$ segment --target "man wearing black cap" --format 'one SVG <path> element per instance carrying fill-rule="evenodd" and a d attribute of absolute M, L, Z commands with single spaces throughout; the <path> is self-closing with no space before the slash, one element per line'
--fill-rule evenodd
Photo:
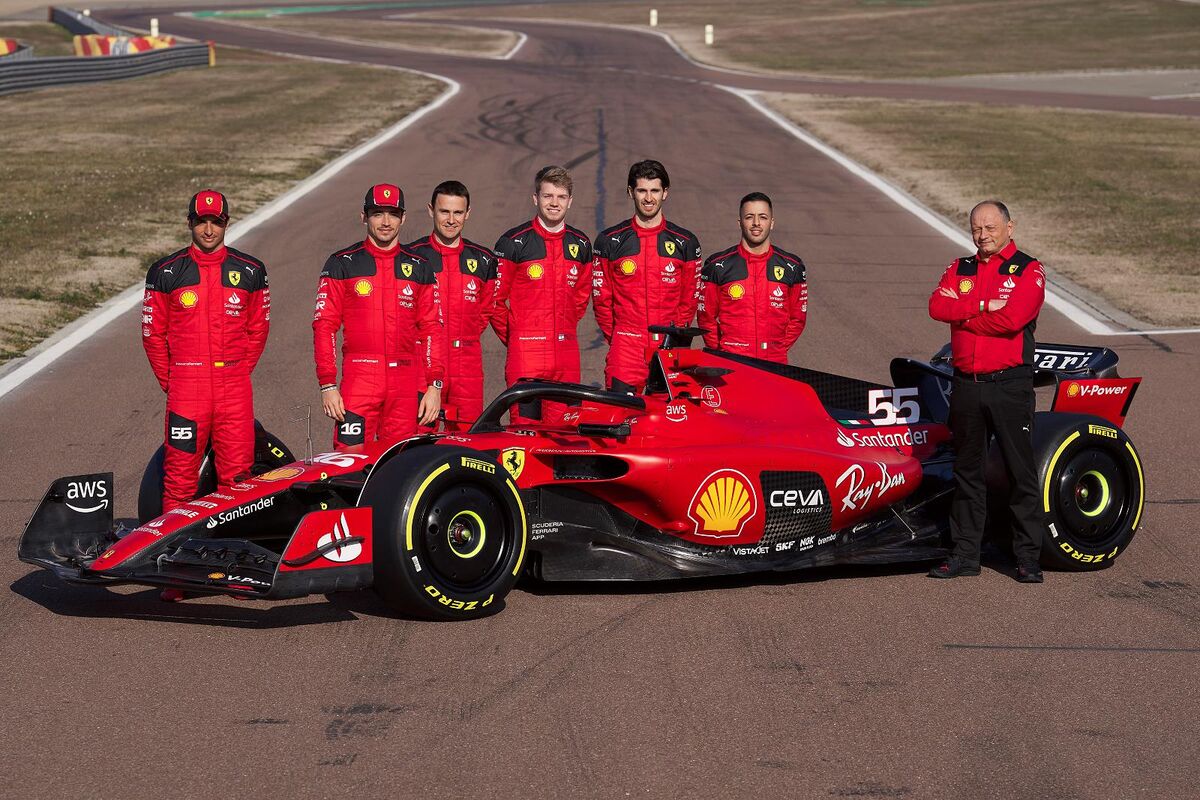
<path fill-rule="evenodd" d="M 224 194 L 205 189 L 192 197 L 187 215 L 193 244 L 156 262 L 148 272 L 142 314 L 143 344 L 156 378 L 167 395 L 163 509 L 167 512 L 192 500 L 197 490 L 199 465 L 211 437 L 219 486 L 227 487 L 250 473 L 254 455 L 254 419 L 251 374 L 264 349 L 269 329 L 270 303 L 266 269 L 261 261 L 223 244 L 230 211 Z"/>
<path fill-rule="evenodd" d="M 336 421 L 334 445 L 340 449 L 380 440 L 391 442 L 416 434 L 418 424 L 429 425 L 437 419 L 445 369 L 444 342 L 439 330 L 442 325 L 434 271 L 424 259 L 399 244 L 399 231 L 405 219 L 403 193 L 394 184 L 378 184 L 367 190 L 361 218 L 367 230 L 366 239 L 330 255 L 321 273 L 313 321 L 315 361 L 325 414 Z M 337 384 L 336 339 L 338 329 L 343 329 L 341 386 Z M 428 386 L 418 400 L 421 386 Z"/>

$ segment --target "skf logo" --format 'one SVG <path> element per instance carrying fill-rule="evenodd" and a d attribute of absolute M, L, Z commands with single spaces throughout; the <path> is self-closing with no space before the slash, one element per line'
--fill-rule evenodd
<path fill-rule="evenodd" d="M 773 273 L 776 281 L 780 281 L 783 279 L 785 272 L 784 266 L 774 266 Z"/>
<path fill-rule="evenodd" d="M 713 538 L 732 538 L 740 535 L 745 524 L 757 511 L 757 496 L 750 481 L 739 471 L 724 468 L 709 475 L 698 488 L 689 507 L 689 518 L 695 522 L 695 535 Z"/>
<path fill-rule="evenodd" d="M 226 273 L 231 286 L 236 287 L 240 284 L 241 276 L 241 272 L 237 270 L 231 270 Z"/>
<path fill-rule="evenodd" d="M 569 255 L 573 258 L 578 258 L 580 250 L 580 245 L 577 243 L 569 243 L 567 247 Z"/>
<path fill-rule="evenodd" d="M 413 264 L 404 261 L 401 265 L 401 271 L 405 278 L 410 278 L 412 274 L 413 270 Z"/>
<path fill-rule="evenodd" d="M 93 481 L 69 481 L 66 493 L 66 504 L 68 508 L 79 513 L 89 513 L 108 508 L 108 484 L 102 480 Z M 83 502 L 89 503 L 86 507 L 82 506 Z M 74 505 L 78 502 L 82 505 Z"/>
<path fill-rule="evenodd" d="M 362 297 L 369 296 L 373 290 L 373 286 L 370 281 L 363 279 L 358 281 L 354 285 L 354 289 L 355 293 Z"/>
<path fill-rule="evenodd" d="M 737 300 L 742 298 L 745 294 L 745 290 L 743 285 L 734 283 L 728 290 L 728 294 L 731 299 Z"/>
<path fill-rule="evenodd" d="M 676 244 L 672 241 L 666 241 L 664 244 L 664 248 L 668 256 L 674 256 L 676 249 Z"/>
<path fill-rule="evenodd" d="M 635 261 L 631 259 L 625 259 L 620 263 L 619 268 L 622 274 L 626 276 L 632 276 L 636 271 L 637 265 Z"/>
<path fill-rule="evenodd" d="M 973 282 L 968 279 L 961 279 L 958 285 L 959 293 L 962 294 L 967 294 L 971 292 L 973 288 Z"/>
<path fill-rule="evenodd" d="M 540 263 L 534 263 L 528 267 L 527 274 L 530 279 L 539 280 L 543 277 L 544 269 Z"/>
<path fill-rule="evenodd" d="M 198 296 L 196 292 L 189 290 L 182 292 L 179 298 L 180 304 L 185 308 L 192 308 L 198 303 Z"/>
<path fill-rule="evenodd" d="M 478 261 L 475 259 L 466 259 L 465 263 L 468 270 L 472 273 L 476 272 L 478 267 Z"/>
<path fill-rule="evenodd" d="M 518 479 L 522 473 L 525 463 L 525 450 L 522 448 L 510 448 L 502 451 L 500 461 L 506 470 L 514 480 Z"/>
<path fill-rule="evenodd" d="M 353 561 L 361 556 L 363 549 L 362 543 L 352 542 L 343 545 L 339 545 L 321 554 L 324 558 L 335 563 L 343 563 Z M 331 542 L 351 539 L 351 534 L 345 514 L 342 514 L 339 521 L 335 524 L 331 532 L 318 537 L 317 544 L 318 550 Z"/>

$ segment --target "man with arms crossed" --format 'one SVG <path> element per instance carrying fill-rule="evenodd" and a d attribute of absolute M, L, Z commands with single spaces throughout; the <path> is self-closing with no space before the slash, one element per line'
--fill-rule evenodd
<path fill-rule="evenodd" d="M 446 413 L 446 431 L 465 431 L 483 410 L 484 375 L 480 338 L 490 321 L 497 279 L 497 261 L 492 251 L 462 237 L 470 211 L 470 195 L 465 184 L 452 180 L 439 184 L 433 191 L 428 209 L 434 223 L 431 235 L 407 244 L 405 248 L 419 255 L 430 265 L 436 276 L 443 318 L 441 332 L 446 360 L 446 373 L 441 400 Z"/>
<path fill-rule="evenodd" d="M 980 575 L 980 548 L 986 517 L 985 463 L 990 439 L 994 434 L 1008 474 L 1014 529 L 1013 545 L 1017 561 L 1017 581 L 1038 584 L 1044 579 L 1039 561 L 1044 523 L 1039 504 L 1039 483 L 1032 448 L 1032 430 L 1035 400 L 1033 382 L 1034 330 L 1044 298 L 1045 275 L 1040 261 L 1018 250 L 1011 238 L 1014 227 L 1008 208 L 998 200 L 986 200 L 973 207 L 969 218 L 976 254 L 955 260 L 945 271 L 928 304 L 931 318 L 950 324 L 952 356 L 955 373 L 949 419 L 955 451 L 954 475 L 956 490 L 951 507 L 950 520 L 953 551 L 949 559 L 928 573 L 933 578 L 950 578 Z"/>
<path fill-rule="evenodd" d="M 707 329 L 704 339 L 706 346 L 786 364 L 789 350 L 804 330 L 806 322 L 808 293 L 806 267 L 799 257 L 774 246 L 770 239 L 775 223 L 772 200 L 760 191 L 744 196 L 739 205 L 740 242 L 736 246 L 710 256 L 705 263 L 698 317 L 700 327 Z"/>
<path fill-rule="evenodd" d="M 249 475 L 254 458 L 255 434 L 251 375 L 265 347 L 269 329 L 270 299 L 264 263 L 224 244 L 230 211 L 224 194 L 206 189 L 192 197 L 187 214 L 193 244 L 156 262 L 148 271 L 143 309 L 143 346 L 159 384 L 167 394 L 163 507 L 168 512 L 193 500 L 197 491 L 199 466 L 211 437 L 219 487 L 227 487 Z"/>
<path fill-rule="evenodd" d="M 578 382 L 580 378 L 580 356 L 576 328 L 586 309 L 590 295 L 591 242 L 584 233 L 565 222 L 572 200 L 573 182 L 566 168 L 548 165 L 539 171 L 534 182 L 535 218 L 503 233 L 494 249 L 499 261 L 499 282 L 492 319 L 493 328 L 508 350 L 504 377 L 509 386 L 522 377 Z M 538 401 L 520 404 L 509 416 L 514 424 L 538 419 L 549 423 L 558 422 L 563 412 L 561 404 L 549 403 L 545 409 Z"/>
<path fill-rule="evenodd" d="M 377 184 L 366 191 L 361 219 L 367 230 L 366 239 L 330 255 L 320 275 L 313 324 L 315 362 L 325 415 L 336 421 L 334 443 L 338 450 L 375 441 L 393 442 L 417 433 L 417 424 L 428 425 L 437 419 L 445 369 L 439 305 L 434 272 L 422 258 L 400 246 L 398 238 L 405 216 L 402 191 L 393 184 Z M 343 327 L 341 387 L 337 384 L 336 334 Z M 428 386 L 418 400 L 422 386 Z"/>
<path fill-rule="evenodd" d="M 606 384 L 612 389 L 637 394 L 644 388 L 648 373 L 648 348 L 661 341 L 662 335 L 648 333 L 649 325 L 689 326 L 696 312 L 701 265 L 700 243 L 694 233 L 666 220 L 662 208 L 669 194 L 670 178 L 664 166 L 659 161 L 647 160 L 634 163 L 629 170 L 627 191 L 634 204 L 634 216 L 601 232 L 596 240 L 593 270 L 593 307 L 598 325 L 610 345 L 605 372 Z"/>

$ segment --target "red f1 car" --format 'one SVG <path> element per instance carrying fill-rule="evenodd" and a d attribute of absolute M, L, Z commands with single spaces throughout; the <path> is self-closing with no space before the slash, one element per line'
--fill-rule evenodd
<path fill-rule="evenodd" d="M 894 359 L 890 386 L 715 351 L 689 349 L 699 329 L 668 329 L 653 359 L 646 393 L 638 397 L 575 384 L 526 380 L 501 393 L 464 435 L 428 435 L 295 461 L 271 436 L 261 433 L 259 474 L 224 491 L 213 491 L 160 517 L 156 508 L 160 475 L 153 461 L 144 482 L 140 525 L 114 526 L 112 473 L 67 476 L 54 482 L 23 533 L 18 556 L 73 583 L 137 583 L 271 600 L 373 586 L 399 613 L 437 619 L 469 618 L 495 612 L 522 575 L 546 581 L 638 581 L 804 568 L 831 564 L 934 560 L 946 554 L 953 453 L 946 421 L 951 373 L 944 351 L 929 362 Z M 1037 413 L 1034 433 L 1046 518 L 1045 565 L 1080 570 L 1104 568 L 1128 546 L 1141 520 L 1146 486 L 1138 453 L 1121 426 L 1141 378 L 1116 378 L 1116 354 L 1103 348 L 1042 345 L 1037 349 L 1036 380 L 1056 386 L 1052 410 Z M 517 428 L 500 424 L 509 407 L 518 404 L 556 403 L 555 422 Z M 993 494 L 1003 499 L 1006 479 L 1000 467 L 992 471 Z"/>

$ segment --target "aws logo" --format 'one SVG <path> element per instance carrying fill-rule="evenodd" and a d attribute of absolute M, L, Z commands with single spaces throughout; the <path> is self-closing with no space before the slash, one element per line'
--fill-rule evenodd
<path fill-rule="evenodd" d="M 745 475 L 733 469 L 723 469 L 712 473 L 700 484 L 690 504 L 688 513 L 689 517 L 695 524 L 695 535 L 710 538 L 734 538 L 740 535 L 747 521 L 757 513 L 758 499 L 753 485 Z"/>

